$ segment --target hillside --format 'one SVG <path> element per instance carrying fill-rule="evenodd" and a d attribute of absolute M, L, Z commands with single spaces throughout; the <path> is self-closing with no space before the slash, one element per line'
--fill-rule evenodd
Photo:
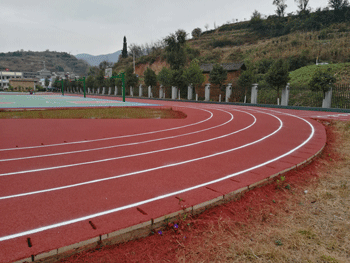
<path fill-rule="evenodd" d="M 112 54 L 98 55 L 96 56 L 88 54 L 82 53 L 84 54 L 78 54 L 74 56 L 78 59 L 81 59 L 85 61 L 91 66 L 99 66 L 100 63 L 104 61 L 108 61 L 109 62 L 114 63 L 118 62 L 119 56 L 121 53 L 121 51 L 116 51 L 118 52 L 110 53 Z"/>
<path fill-rule="evenodd" d="M 329 70 L 332 75 L 335 75 L 338 84 L 349 84 L 350 82 L 350 63 L 337 63 L 339 64 L 319 65 L 312 65 L 300 68 L 294 71 L 290 72 L 290 76 L 291 78 L 290 83 L 292 87 L 307 87 L 309 80 L 318 69 L 326 70 L 328 71 Z"/>
<path fill-rule="evenodd" d="M 0 53 L 0 70 L 4 70 L 8 68 L 10 71 L 31 72 L 35 72 L 43 69 L 45 60 L 45 65 L 47 69 L 53 72 L 72 72 L 76 73 L 80 75 L 85 75 L 89 66 L 85 61 L 77 59 L 76 57 L 65 52 L 47 51 L 40 52 L 28 51 L 15 51 L 17 52 Z"/>
<path fill-rule="evenodd" d="M 332 11 L 318 11 L 305 17 L 297 16 L 298 15 L 282 18 L 272 17 L 265 20 L 261 19 L 262 31 L 258 30 L 255 24 L 250 21 L 227 24 L 221 26 L 214 30 L 202 32 L 199 37 L 190 39 L 186 43 L 186 50 L 188 61 L 196 58 L 201 63 L 218 63 L 239 62 L 244 61 L 249 69 L 253 69 L 257 76 L 265 74 L 274 60 L 282 58 L 289 62 L 289 70 L 292 71 L 310 65 L 315 65 L 317 59 L 321 62 L 326 62 L 330 64 L 345 63 L 350 62 L 350 23 L 341 18 L 327 20 L 322 18 L 332 18 Z M 149 66 L 158 73 L 165 62 L 165 54 L 163 49 L 161 54 L 152 54 L 138 58 L 136 62 L 136 73 L 143 76 L 143 69 Z M 117 70 L 131 65 L 132 61 L 129 57 L 114 67 Z M 310 26 L 309 22 L 321 21 Z M 343 81 L 347 78 L 344 75 Z M 280 32 L 277 28 L 281 28 Z"/>
<path fill-rule="evenodd" d="M 278 37 L 267 37 L 259 36 L 249 29 L 233 29 L 230 31 L 220 31 L 220 27 L 217 31 L 204 35 L 198 39 L 188 41 L 190 47 L 198 49 L 200 52 L 199 60 L 206 63 L 237 61 L 245 61 L 253 63 L 257 63 L 263 60 L 272 60 L 280 58 L 288 59 L 292 70 L 310 64 L 315 64 L 316 59 L 330 63 L 342 63 L 350 61 L 350 44 L 349 40 L 350 34 L 350 27 L 343 24 L 334 24 L 326 30 L 307 32 L 296 32 Z"/>

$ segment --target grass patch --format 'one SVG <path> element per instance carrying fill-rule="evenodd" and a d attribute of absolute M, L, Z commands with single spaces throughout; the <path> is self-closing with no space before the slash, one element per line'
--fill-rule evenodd
<path fill-rule="evenodd" d="M 322 70 L 329 69 L 330 69 L 331 74 L 335 75 L 337 79 L 337 84 L 344 84 L 349 82 L 350 70 L 350 63 L 339 63 L 339 64 L 317 65 L 313 65 L 300 68 L 290 73 L 291 80 L 290 81 L 291 87 L 303 87 L 308 88 L 308 84 L 314 74 L 317 70 L 321 68 Z"/>
<path fill-rule="evenodd" d="M 151 108 L 129 107 L 111 107 L 109 108 L 95 108 L 73 109 L 64 109 L 42 110 L 8 110 L 0 111 L 0 119 L 167 119 L 171 118 L 175 119 L 182 118 L 186 118 L 186 114 L 179 111 L 175 111 L 171 108 Z"/>

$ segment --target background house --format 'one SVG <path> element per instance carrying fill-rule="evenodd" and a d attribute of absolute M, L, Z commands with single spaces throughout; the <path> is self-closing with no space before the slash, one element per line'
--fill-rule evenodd
<path fill-rule="evenodd" d="M 220 64 L 227 72 L 227 79 L 224 84 L 225 85 L 229 84 L 227 83 L 232 83 L 234 86 L 237 81 L 242 72 L 242 71 L 247 69 L 244 63 L 242 62 L 236 63 L 238 62 L 233 62 L 231 63 L 224 63 Z M 205 78 L 204 84 L 195 92 L 198 93 L 199 98 L 204 99 L 205 93 L 205 84 L 210 83 L 209 80 L 209 76 L 215 64 L 211 63 L 209 64 L 204 64 L 200 65 L 200 69 L 201 68 Z M 220 100 L 219 99 L 219 98 L 220 93 L 223 101 L 225 97 L 225 91 L 220 89 L 219 87 L 215 87 L 214 85 L 211 85 L 210 92 L 210 96 L 211 100 L 216 101 Z"/>
<path fill-rule="evenodd" d="M 240 75 L 242 70 L 246 70 L 246 67 L 244 63 L 243 62 L 237 63 L 238 62 L 233 62 L 231 63 L 224 63 L 220 64 L 227 72 L 227 79 L 226 84 L 236 82 Z M 211 63 L 209 64 L 204 64 L 200 65 L 200 67 L 202 70 L 202 71 L 206 78 L 205 81 L 205 83 L 209 83 L 209 75 L 213 68 L 213 66 L 216 64 Z"/>
<path fill-rule="evenodd" d="M 16 79 L 14 78 L 9 80 L 9 85 L 14 88 L 12 89 L 15 91 L 26 91 L 26 92 L 30 90 L 34 90 L 35 84 L 35 83 L 34 79 Z"/>

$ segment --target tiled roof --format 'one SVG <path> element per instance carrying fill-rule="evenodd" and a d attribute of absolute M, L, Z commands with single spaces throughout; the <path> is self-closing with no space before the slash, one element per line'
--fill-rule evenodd
<path fill-rule="evenodd" d="M 245 70 L 246 68 L 243 62 L 239 62 L 241 63 L 226 63 L 220 64 L 225 70 L 229 72 L 230 71 L 237 71 L 241 69 Z M 199 67 L 202 69 L 203 73 L 210 73 L 213 68 L 214 64 L 203 64 Z"/>

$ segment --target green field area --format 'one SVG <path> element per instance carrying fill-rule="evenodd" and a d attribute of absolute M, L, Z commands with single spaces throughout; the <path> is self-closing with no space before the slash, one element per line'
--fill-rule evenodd
<path fill-rule="evenodd" d="M 134 108 L 130 107 L 124 108 L 117 107 L 119 108 L 99 108 L 77 109 L 64 109 L 42 110 L 28 110 L 12 111 L 4 110 L 0 111 L 0 119 L 167 119 L 172 118 L 176 119 L 181 118 L 186 118 L 185 114 L 181 112 L 172 110 L 172 108 L 164 108 L 160 109 L 152 108 L 140 108 L 136 107 Z"/>
<path fill-rule="evenodd" d="M 337 63 L 339 64 L 317 65 L 312 65 L 303 67 L 291 72 L 290 71 L 290 76 L 291 80 L 290 81 L 291 87 L 303 87 L 307 88 L 308 84 L 312 77 L 315 72 L 319 69 L 320 69 L 324 71 L 328 71 L 328 69 L 333 76 L 334 74 L 337 80 L 336 83 L 339 84 L 349 84 L 350 82 L 350 63 Z"/>

